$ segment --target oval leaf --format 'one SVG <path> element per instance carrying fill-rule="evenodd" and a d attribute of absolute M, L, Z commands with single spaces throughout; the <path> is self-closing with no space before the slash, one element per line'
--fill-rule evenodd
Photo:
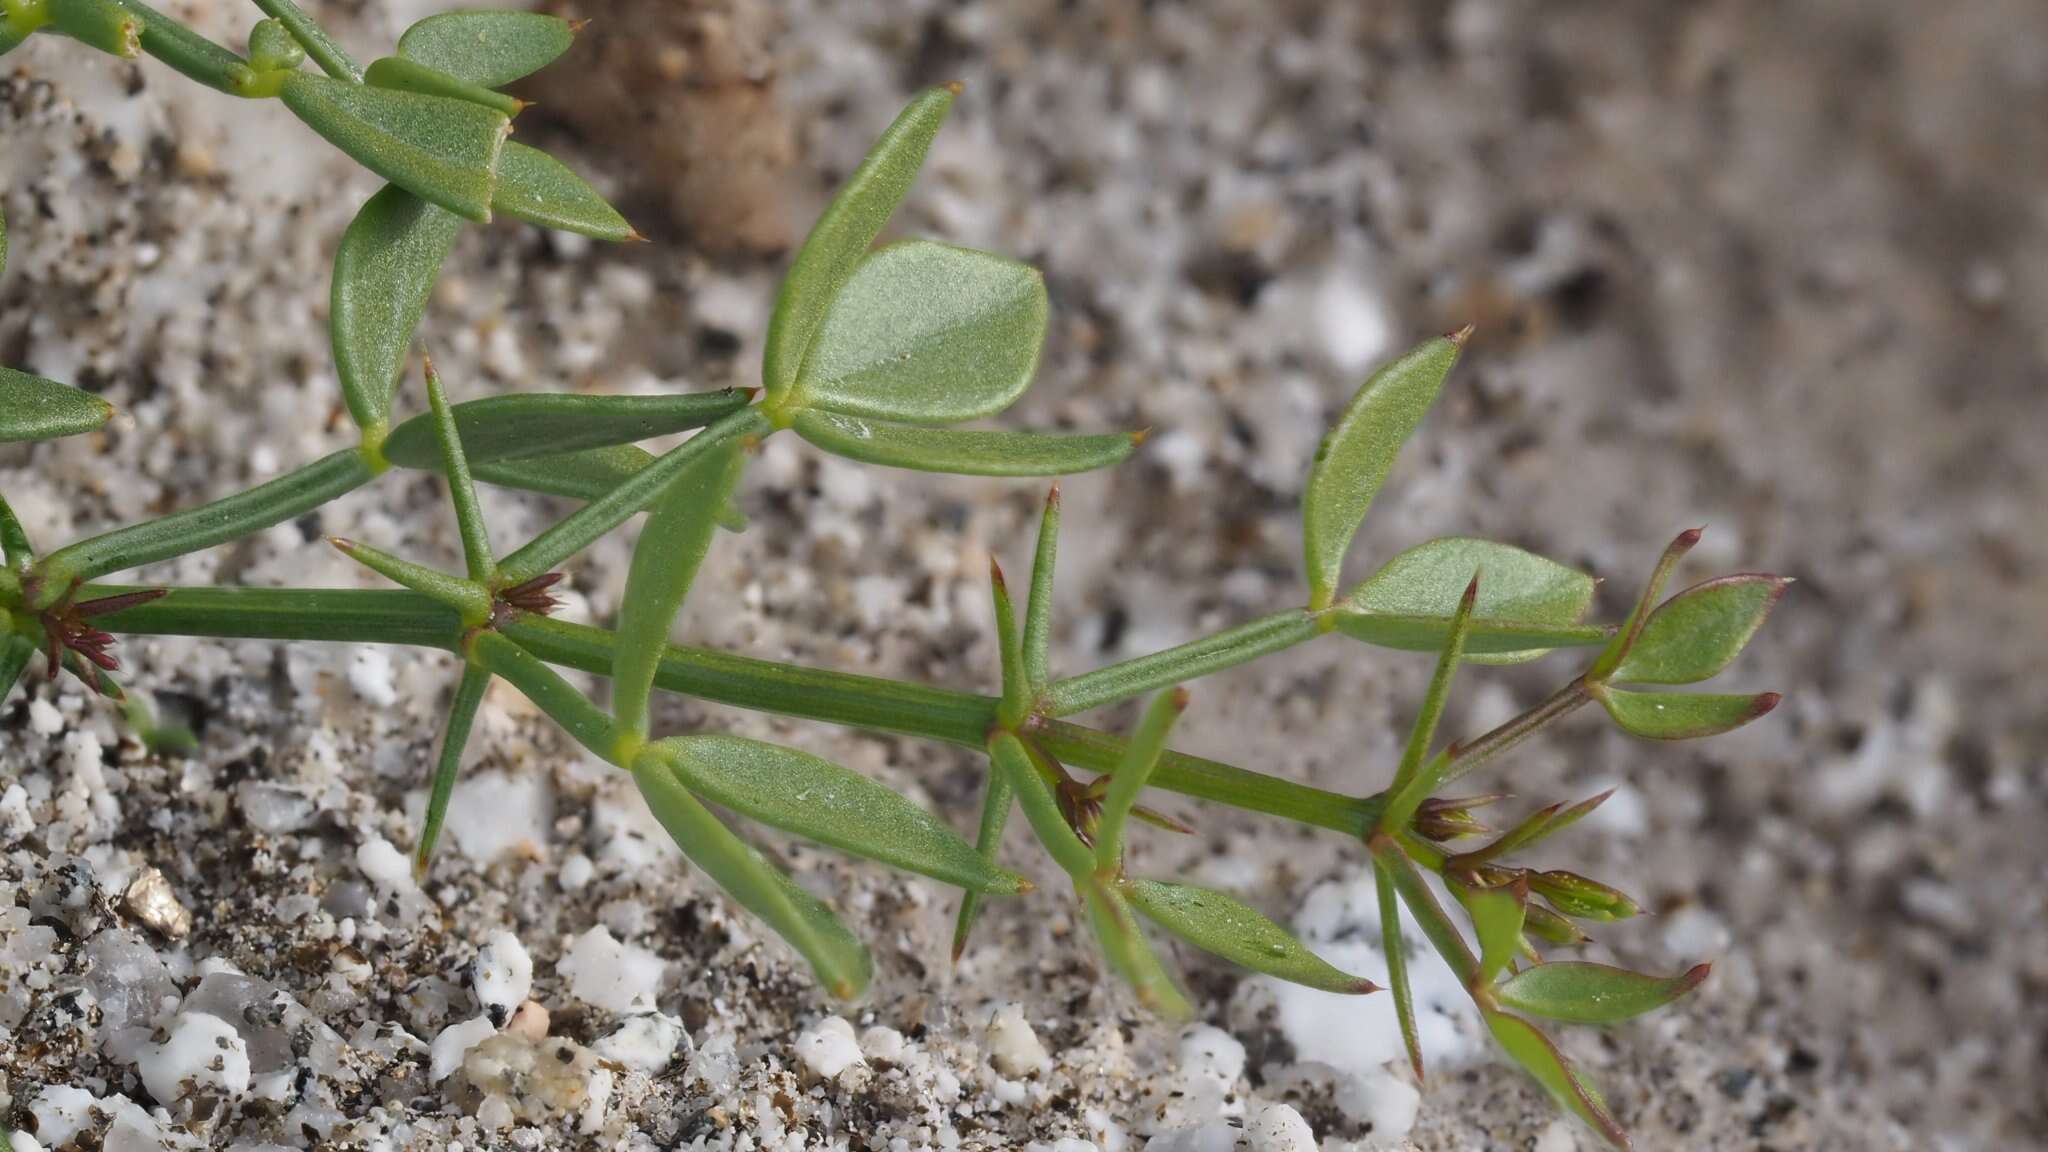
<path fill-rule="evenodd" d="M 656 461 L 653 455 L 633 445 L 619 445 L 564 453 L 471 464 L 473 479 L 498 486 L 589 501 L 599 499 Z"/>
<path fill-rule="evenodd" d="M 1137 911 L 1193 945 L 1247 969 L 1320 990 L 1346 994 L 1365 994 L 1379 990 L 1372 981 L 1341 972 L 1316 955 L 1291 933 L 1234 897 L 1196 886 L 1148 880 L 1132 880 L 1125 887 L 1126 896 Z"/>
<path fill-rule="evenodd" d="M 1625 1150 L 1630 1147 L 1629 1138 L 1612 1116 L 1598 1093 L 1558 1051 L 1548 1038 L 1528 1021 L 1506 1013 L 1486 1012 L 1485 1017 L 1490 1031 L 1510 1057 L 1549 1091 L 1560 1104 L 1590 1125 L 1615 1147 Z"/>
<path fill-rule="evenodd" d="M 648 747 L 634 763 L 633 777 L 649 807 L 683 852 L 737 902 L 764 921 L 804 956 L 831 994 L 844 999 L 858 997 L 872 978 L 872 959 L 865 947 L 853 936 L 822 901 L 802 889 L 723 824 L 684 787 L 658 745 Z"/>
<path fill-rule="evenodd" d="M 1372 375 L 1355 395 L 1320 444 L 1310 470 L 1304 497 L 1304 540 L 1312 609 L 1322 609 L 1334 601 L 1344 555 L 1401 448 L 1433 403 L 1462 346 L 1462 337 L 1432 339 Z M 1457 580 L 1461 591 L 1469 571 Z"/>
<path fill-rule="evenodd" d="M 1742 574 L 1710 580 L 1677 594 L 1654 611 L 1612 677 L 1621 682 L 1677 685 L 1703 681 L 1722 671 L 1744 648 L 1791 583 L 1785 578 L 1759 574 Z"/>
<path fill-rule="evenodd" d="M 469 82 L 403 57 L 385 57 L 374 61 L 364 72 L 364 82 L 376 87 L 470 101 L 514 117 L 527 106 L 523 100 Z"/>
<path fill-rule="evenodd" d="M 730 389 L 714 392 L 678 395 L 628 396 L 589 396 L 555 393 L 515 394 L 455 404 L 453 411 L 466 455 L 471 464 L 542 456 L 553 457 L 588 449 L 619 445 L 704 427 L 719 418 L 746 407 L 750 395 L 744 390 Z M 416 468 L 436 467 L 437 450 L 431 418 L 423 414 L 398 425 L 384 443 L 385 456 L 397 465 Z"/>
<path fill-rule="evenodd" d="M 0 442 L 38 441 L 75 435 L 101 428 L 111 417 L 114 409 L 103 399 L 74 387 L 6 368 L 0 368 Z"/>
<path fill-rule="evenodd" d="M 1465 659 L 1476 663 L 1509 663 L 1537 657 L 1555 648 L 1604 645 L 1612 633 L 1608 628 L 1591 625 L 1551 626 L 1499 620 L 1489 621 L 1473 620 L 1466 640 Z M 1338 630 L 1369 644 L 1406 651 L 1441 652 L 1450 632 L 1454 616 L 1357 613 L 1340 606 L 1335 617 Z"/>
<path fill-rule="evenodd" d="M 614 714 L 621 729 L 643 739 L 648 731 L 648 706 L 657 667 L 667 648 L 671 625 L 717 530 L 717 516 L 739 480 L 746 458 L 736 445 L 708 454 L 683 471 L 654 506 L 635 548 L 620 609 L 613 663 Z"/>
<path fill-rule="evenodd" d="M 503 113 L 466 101 L 377 88 L 305 73 L 287 75 L 279 92 L 285 104 L 311 128 L 368 169 L 428 201 L 477 223 L 490 221 L 496 166 L 511 122 Z"/>
<path fill-rule="evenodd" d="M 932 472 L 986 476 L 1051 476 L 1072 474 L 1111 466 L 1130 456 L 1140 438 L 1132 435 L 1058 435 L 1017 432 L 930 428 L 815 410 L 799 413 L 792 426 L 802 438 L 836 455 L 873 464 Z"/>
<path fill-rule="evenodd" d="M 762 375 L 771 401 L 779 401 L 794 384 L 814 336 L 830 307 L 908 191 L 957 94 L 957 85 L 922 91 L 881 136 L 811 230 L 782 282 L 767 331 Z"/>
<path fill-rule="evenodd" d="M 921 424 L 945 424 L 988 416 L 1004 409 L 1024 391 L 1035 372 L 1047 321 L 1048 303 L 1042 277 L 1029 266 L 994 255 L 926 241 L 911 241 L 879 250 L 861 264 L 834 299 L 798 375 L 794 405 Z"/>
<path fill-rule="evenodd" d="M 1632 734 L 1651 739 L 1674 740 L 1704 737 L 1726 732 L 1750 723 L 1772 711 L 1781 699 L 1780 694 L 1770 692 L 1754 695 L 1733 695 L 1677 693 L 1643 693 L 1607 688 L 1597 696 L 1617 725 Z"/>
<path fill-rule="evenodd" d="M 622 241 L 639 237 L 630 224 L 581 177 L 547 153 L 507 140 L 497 165 L 497 183 L 491 207 L 511 217 L 549 228 L 582 234 L 607 241 Z"/>
<path fill-rule="evenodd" d="M 545 67 L 569 48 L 574 40 L 574 26 L 563 18 L 531 12 L 505 11 L 456 11 L 428 17 L 407 28 L 396 48 L 402 57 L 485 88 L 501 87 Z"/>
<path fill-rule="evenodd" d="M 1655 977 L 1590 962 L 1556 961 L 1533 966 L 1495 987 L 1495 993 L 1502 1005 L 1537 1016 L 1572 1023 L 1603 1025 L 1623 1021 L 1668 1005 L 1699 986 L 1710 973 L 1711 965 L 1701 964 L 1674 978 Z"/>
<path fill-rule="evenodd" d="M 940 820 L 893 791 L 850 770 L 796 750 L 743 738 L 711 734 L 672 738 L 660 742 L 679 777 L 694 792 L 756 820 L 830 846 L 966 888 L 1006 895 L 1023 890 L 1021 879 L 994 866 Z"/>
<path fill-rule="evenodd" d="M 374 428 L 388 420 L 389 401 L 434 284 L 462 226 L 461 218 L 394 185 L 385 188 L 367 200 L 344 233 L 334 261 L 330 305 L 331 340 L 344 398 L 359 427 Z M 435 455 L 431 425 L 423 418 L 416 422 L 423 460 Z"/>
<path fill-rule="evenodd" d="M 1552 647 L 1605 642 L 1607 630 L 1578 626 L 1592 601 L 1596 583 L 1590 576 L 1519 548 L 1480 539 L 1452 537 L 1430 541 L 1406 550 L 1352 589 L 1338 608 L 1338 629 L 1372 643 L 1401 648 L 1440 649 L 1463 592 L 1475 572 L 1484 574 L 1467 645 L 1468 658 L 1477 662 L 1506 663 L 1531 658 Z"/>

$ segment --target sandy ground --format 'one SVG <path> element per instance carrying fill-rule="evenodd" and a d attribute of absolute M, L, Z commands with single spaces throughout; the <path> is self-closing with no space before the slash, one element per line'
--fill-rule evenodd
<path fill-rule="evenodd" d="M 752 383 L 781 237 L 800 227 L 915 85 L 959 77 L 969 88 L 899 229 L 1015 254 L 1046 269 L 1056 316 L 1042 377 L 1009 426 L 1155 428 L 1143 455 L 1111 475 L 1069 482 L 1056 665 L 1080 671 L 1299 602 L 1299 485 L 1320 430 L 1372 363 L 1427 334 L 1474 321 L 1479 338 L 1359 537 L 1356 573 L 1428 536 L 1490 534 L 1606 576 L 1610 616 L 1674 530 L 1710 526 L 1689 572 L 1772 569 L 1801 581 L 1727 682 L 1789 694 L 1778 714 L 1736 737 L 1670 748 L 1630 741 L 1584 715 L 1492 775 L 1530 803 L 1622 789 L 1554 858 L 1626 882 L 1655 914 L 1604 933 L 1593 954 L 1657 968 L 1717 962 L 1700 995 L 1647 1023 L 1569 1039 L 1645 1149 L 2007 1149 L 2048 1147 L 2045 696 L 2034 658 L 2048 629 L 2048 412 L 2048 10 L 2025 0 L 1809 4 L 811 3 L 584 9 L 620 32 L 578 48 L 647 79 L 579 95 L 573 55 L 522 129 L 590 170 L 661 243 L 618 251 L 503 224 L 466 235 L 423 331 L 459 398 L 515 389 L 641 392 Z M 14 1127 L 74 1147 L 1050 1148 L 1591 1150 L 1530 1085 L 1488 1056 L 1446 994 L 1418 1115 L 1384 1007 L 1302 998 L 1181 954 L 1204 1020 L 1186 1032 L 1148 1021 L 1104 979 L 1058 895 L 999 904 L 957 970 L 945 964 L 952 901 L 938 888 L 793 844 L 777 850 L 874 942 L 881 974 L 865 1003 L 836 1006 L 651 832 L 632 794 L 504 691 L 490 697 L 444 856 L 422 891 L 388 867 L 410 843 L 449 662 L 414 652 L 152 640 L 124 645 L 136 684 L 200 731 L 195 756 L 153 757 L 67 681 L 0 705 L 0 1083 Z M 0 488 L 46 544 L 232 491 L 347 443 L 324 337 L 327 256 L 371 181 L 270 105 L 247 105 L 41 37 L 0 70 L 0 183 L 14 244 L 0 299 L 0 359 L 102 392 L 124 413 L 104 434 L 0 454 Z M 750 531 L 713 554 L 676 634 L 737 651 L 952 685 L 991 686 L 985 558 L 1025 565 L 1038 486 L 856 469 L 778 439 L 749 473 Z M 1199 684 L 1183 747 L 1335 789 L 1379 786 L 1429 662 L 1332 640 Z M 1370 976 L 1377 962 L 1359 845 L 1173 801 L 1199 834 L 1138 844 L 1145 869 L 1230 886 Z M 147 573 L 160 582 L 367 585 L 321 532 L 452 563 L 457 542 L 435 481 L 396 474 L 300 523 Z M 858 767 L 971 827 L 982 766 L 956 752 L 673 701 L 660 720 L 778 738 Z M 1533 701 L 1566 673 L 1560 660 L 1471 676 L 1448 722 L 1469 730 Z M 630 553 L 624 536 L 575 569 L 572 618 L 608 620 Z M 393 0 L 321 8 L 366 55 L 420 12 Z M 196 925 L 172 944 L 118 897 L 152 867 Z M 229 1016 L 244 1060 L 176 1082 L 207 1013 Z M 560 507 L 497 493 L 486 506 L 503 545 L 542 526 Z M 203 0 L 171 7 L 237 44 L 253 13 Z M 1008 857 L 1043 877 L 1020 831 Z"/>

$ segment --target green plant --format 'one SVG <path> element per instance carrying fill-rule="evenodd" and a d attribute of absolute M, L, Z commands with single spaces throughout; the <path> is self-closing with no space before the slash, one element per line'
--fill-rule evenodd
<path fill-rule="evenodd" d="M 984 899 L 1030 888 L 995 860 L 1013 806 L 1073 885 L 1111 967 L 1160 1013 L 1185 1014 L 1185 997 L 1139 927 L 1142 919 L 1241 966 L 1336 993 L 1373 993 L 1374 983 L 1334 969 L 1274 922 L 1227 894 L 1125 873 L 1129 820 L 1172 823 L 1136 803 L 1148 786 L 1331 830 L 1364 844 L 1378 878 L 1390 982 L 1412 1061 L 1422 1071 L 1397 916 L 1403 904 L 1468 988 L 1501 1046 L 1565 1105 L 1619 1146 L 1627 1140 L 1603 1103 L 1529 1018 L 1605 1025 L 1668 1003 L 1705 978 L 1705 965 L 1670 980 L 1541 955 L 1587 939 L 1578 925 L 1635 916 L 1634 901 L 1596 880 L 1513 865 L 1514 854 L 1568 827 L 1605 798 L 1544 808 L 1479 848 L 1454 847 L 1490 833 L 1473 812 L 1498 797 L 1445 798 L 1443 789 L 1581 707 L 1597 701 L 1623 730 L 1657 740 L 1713 735 L 1764 715 L 1778 697 L 1643 692 L 1711 678 L 1737 656 L 1785 588 L 1775 576 L 1725 576 L 1658 601 L 1697 530 L 1677 537 L 1621 626 L 1585 623 L 1595 584 L 1588 575 L 1507 545 L 1452 537 L 1414 546 L 1348 589 L 1338 576 L 1353 537 L 1398 452 L 1433 403 L 1470 333 L 1430 340 L 1370 377 L 1324 440 L 1307 481 L 1304 516 L 1308 602 L 1187 644 L 1067 678 L 1051 676 L 1048 657 L 1060 507 L 1056 485 L 1047 501 L 1021 618 L 998 569 L 992 575 L 1002 692 L 993 698 L 668 644 L 671 622 L 717 532 L 745 527 L 732 499 L 758 443 L 784 430 L 855 461 L 937 471 L 1033 477 L 1104 467 L 1127 457 L 1140 435 L 1044 435 L 952 427 L 1005 410 L 1033 378 L 1049 308 L 1038 273 L 1002 257 L 916 240 L 873 249 L 958 93 L 957 85 L 922 92 L 881 138 L 811 232 L 783 283 L 767 334 L 763 390 L 648 398 L 523 395 L 452 402 L 427 361 L 427 412 L 393 426 L 391 403 L 432 285 L 462 223 L 498 212 L 616 240 L 636 235 L 587 185 L 551 158 L 503 139 L 521 102 L 495 91 L 567 49 L 571 25 L 528 13 L 451 13 L 413 26 L 390 57 L 361 70 L 289 0 L 265 0 L 245 59 L 132 0 L 1 0 L 0 49 L 46 26 L 122 56 L 147 53 L 224 92 L 280 99 L 318 133 L 392 183 L 365 204 L 342 238 L 333 273 L 331 346 L 360 443 L 241 494 L 39 553 L 0 500 L 0 696 L 40 652 L 51 676 L 61 667 L 117 699 L 115 633 L 399 644 L 445 649 L 462 660 L 415 861 L 426 870 L 478 705 L 492 678 L 507 679 L 593 754 L 629 773 L 685 854 L 805 956 L 829 992 L 855 997 L 869 981 L 868 952 L 831 912 L 731 830 L 709 805 L 961 888 L 956 957 Z M 1333 633 L 1384 648 L 1437 653 L 1436 674 L 1387 788 L 1345 796 L 1167 749 L 1188 681 Z M 129 587 L 96 583 L 106 576 L 233 540 L 312 510 L 396 465 L 444 475 L 463 544 L 464 572 L 445 574 L 346 539 L 333 544 L 401 587 L 392 591 Z M 724 703 L 981 750 L 991 763 L 977 842 L 867 778 L 798 751 L 715 733 L 656 736 L 648 708 L 654 687 Z M 1435 730 L 1460 665 L 1517 663 L 1570 647 L 1595 655 L 1539 705 L 1489 732 L 1440 745 Z M 551 620 L 557 566 L 638 513 L 647 513 L 614 632 Z M 111 410 L 75 388 L 0 369 L 0 440 L 38 440 L 96 429 Z M 477 481 L 581 499 L 582 507 L 502 557 L 481 519 Z M 1070 716 L 1151 694 L 1151 704 L 1128 739 L 1072 723 Z M 570 686 L 555 665 L 611 677 L 609 712 Z M 1469 920 L 1471 942 L 1440 903 L 1424 874 L 1438 874 Z M 695 435 L 656 458 L 634 443 L 690 429 Z"/>

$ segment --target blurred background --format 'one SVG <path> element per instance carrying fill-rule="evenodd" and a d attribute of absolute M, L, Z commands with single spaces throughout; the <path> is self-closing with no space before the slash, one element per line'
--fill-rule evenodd
<path fill-rule="evenodd" d="M 1040 380 L 1008 427 L 1154 429 L 1132 464 L 1067 484 L 1057 665 L 1079 672 L 1299 602 L 1301 481 L 1321 432 L 1372 366 L 1427 336 L 1475 323 L 1477 337 L 1359 535 L 1354 576 L 1435 535 L 1495 536 L 1603 576 L 1602 614 L 1621 615 L 1662 546 L 1681 528 L 1708 526 L 1680 579 L 1759 569 L 1799 580 L 1726 684 L 1787 693 L 1777 714 L 1733 737 L 1666 747 L 1631 741 L 1583 715 L 1485 778 L 1534 804 L 1623 789 L 1558 859 L 1624 883 L 1657 915 L 1602 935 L 1611 956 L 1654 967 L 1713 958 L 1716 976 L 1695 1000 L 1649 1022 L 1573 1042 L 1645 1149 L 2048 1148 L 2048 702 L 2048 114 L 2048 7 L 2037 0 L 1674 2 L 561 0 L 555 10 L 594 21 L 565 61 L 528 85 L 519 131 L 587 171 L 657 243 L 609 250 L 506 225 L 468 235 L 424 333 L 459 390 L 708 388 L 754 382 L 773 284 L 801 230 L 915 88 L 957 78 L 967 89 L 896 229 L 1015 255 L 1045 269 L 1055 322 Z M 4 62 L 0 155 L 17 263 L 0 298 L 0 357 L 104 391 L 162 439 L 122 433 L 110 451 L 141 488 L 91 480 L 94 456 L 0 454 L 0 478 L 52 535 L 248 482 L 208 460 L 296 461 L 342 441 L 323 339 L 324 263 L 345 218 L 373 186 L 276 113 L 242 126 L 160 67 L 111 65 L 70 44 L 41 44 Z M 715 557 L 678 633 L 699 643 L 902 677 L 988 687 L 996 662 L 983 617 L 985 556 L 1025 565 L 1039 488 L 852 468 L 777 440 L 754 471 L 751 533 Z M 1180 742 L 1191 751 L 1353 792 L 1380 786 L 1430 662 L 1332 640 L 1200 684 Z M 898 879 L 853 882 L 918 907 L 884 971 L 881 1021 L 971 1034 L 994 999 L 1021 1001 L 1050 1048 L 1098 1050 L 1117 1008 L 1071 940 L 1046 939 L 1052 896 L 997 907 L 958 974 L 942 970 L 949 904 Z M 1364 874 L 1360 848 L 1182 804 L 1199 834 L 1141 846 L 1152 871 L 1222 878 L 1282 919 Z M 1249 1052 L 1239 1091 L 1293 1102 L 1327 1148 L 1382 1146 L 1302 1065 L 1328 1063 L 1237 975 L 1183 955 L 1209 1015 Z M 1434 1077 L 1401 1147 L 1570 1149 L 1536 1091 L 1483 1057 Z M 982 769 L 955 753 L 807 729 L 810 747 L 917 787 L 965 828 Z M 1172 1032 L 1124 1015 L 1119 1049 L 1136 1087 L 1076 1089 L 1142 1146 L 1152 1071 L 1175 1062 Z M 1473 730 L 1541 697 L 1567 670 L 1563 659 L 1470 677 L 1448 723 Z M 196 574 L 218 580 L 354 582 L 346 564 L 267 544 Z M 325 531 L 407 532 L 439 499 L 424 480 L 391 499 L 330 512 Z M 426 5 L 356 0 L 318 6 L 352 44 L 383 44 Z M 968 1133 L 974 1147 L 1107 1136 L 1049 1108 Z M 626 554 L 621 543 L 576 576 L 592 619 L 611 612 Z M 168 684 L 204 700 L 212 690 L 167 642 L 140 657 Z M 739 1032 L 761 1045 L 819 1008 L 797 999 Z M 594 784 L 556 777 L 557 813 L 589 808 Z M 297 723 L 362 723 L 345 700 L 299 711 Z M 670 722 L 772 725 L 680 703 Z M 349 785 L 386 800 L 413 782 L 394 770 Z M 195 20 L 240 29 L 240 9 L 194 2 Z M 591 915 L 567 907 L 543 922 L 579 932 Z M 455 554 L 452 530 L 415 542 Z"/>

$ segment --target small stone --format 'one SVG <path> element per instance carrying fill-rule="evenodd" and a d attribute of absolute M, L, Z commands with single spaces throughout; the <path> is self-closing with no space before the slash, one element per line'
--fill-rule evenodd
<path fill-rule="evenodd" d="M 533 969 L 531 958 L 517 937 L 511 932 L 502 930 L 492 934 L 479 952 L 471 970 L 471 983 L 474 994 L 496 1026 L 503 1027 L 519 1005 L 526 1001 L 531 990 Z"/>
<path fill-rule="evenodd" d="M 986 1033 L 986 1040 L 990 1053 L 991 1064 L 999 1074 L 1014 1079 L 1029 1076 L 1049 1066 L 1050 1058 L 1018 1004 L 1008 1004 L 998 1009 L 991 1018 Z"/>
<path fill-rule="evenodd" d="M 610 1033 L 595 1042 L 591 1049 L 600 1057 L 617 1063 L 629 1069 L 653 1075 L 666 1070 L 674 1061 L 680 1047 L 687 1055 L 688 1037 L 681 1020 L 655 1011 L 629 1017 Z"/>
<path fill-rule="evenodd" d="M 1369 1127 L 1376 1137 L 1392 1141 L 1403 1139 L 1416 1123 L 1420 1105 L 1420 1093 L 1412 1084 L 1383 1069 L 1377 1069 L 1347 1078 L 1349 1082 L 1337 1095 L 1336 1103 L 1344 1114 L 1362 1126 Z"/>
<path fill-rule="evenodd" d="M 178 899 L 166 877 L 156 867 L 147 867 L 137 874 L 126 890 L 123 900 L 125 908 L 131 916 L 166 939 L 175 942 L 183 939 L 191 932 L 192 920 L 189 912 Z"/>
<path fill-rule="evenodd" d="M 436 1035 L 431 1044 L 431 1079 L 437 1083 L 446 1079 L 462 1066 L 467 1053 L 474 1047 L 495 1034 L 495 1028 L 488 1016 L 480 1015 L 474 1018 L 449 1026 Z"/>
<path fill-rule="evenodd" d="M 847 1069 L 864 1064 L 864 1059 L 851 1024 L 841 1017 L 826 1016 L 799 1035 L 795 1043 L 798 1057 L 813 1074 L 827 1080 L 835 1080 Z"/>
<path fill-rule="evenodd" d="M 570 995 L 598 1008 L 618 1014 L 652 1010 L 666 964 L 653 952 L 617 941 L 606 927 L 599 925 L 577 937 L 557 965 L 557 972 L 568 982 Z"/>
<path fill-rule="evenodd" d="M 391 892 L 403 892 L 415 889 L 411 861 L 382 836 L 373 836 L 358 847 L 355 858 L 357 866 L 364 876 L 379 888 Z"/>
<path fill-rule="evenodd" d="M 203 1012 L 180 1012 L 171 1027 L 167 1041 L 144 1048 L 137 1063 L 144 1085 L 157 1102 L 169 1107 L 188 1094 L 217 1088 L 234 1097 L 247 1092 L 250 1081 L 250 1065 L 247 1048 L 234 1027 L 226 1021 Z"/>
<path fill-rule="evenodd" d="M 1316 1152 L 1317 1146 L 1313 1130 L 1291 1105 L 1276 1103 L 1264 1106 L 1246 1128 L 1245 1141 L 1250 1152 Z"/>
<path fill-rule="evenodd" d="M 548 1009 L 536 1001 L 526 1000 L 514 1013 L 503 1031 L 521 1036 L 532 1042 L 537 1042 L 548 1035 L 551 1021 Z"/>

